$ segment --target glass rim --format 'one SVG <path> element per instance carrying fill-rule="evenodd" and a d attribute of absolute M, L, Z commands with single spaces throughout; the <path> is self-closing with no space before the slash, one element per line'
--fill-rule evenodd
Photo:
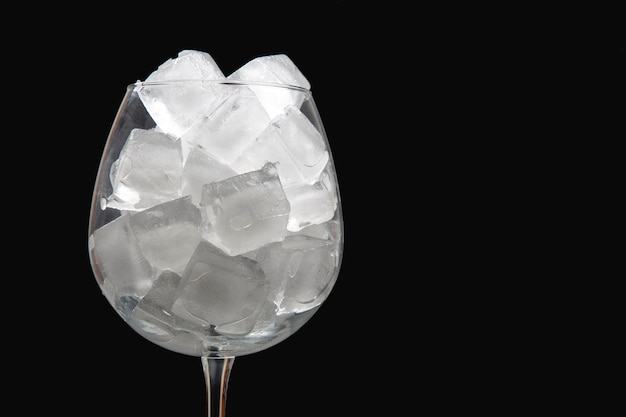
<path fill-rule="evenodd" d="M 289 84 L 273 82 L 240 80 L 220 79 L 175 79 L 171 80 L 143 81 L 139 80 L 127 86 L 128 89 L 132 89 L 144 87 L 159 86 L 166 86 L 188 84 L 208 84 L 223 85 L 246 86 L 254 86 L 271 87 L 285 89 L 295 90 L 307 93 L 311 92 L 310 88 Z"/>

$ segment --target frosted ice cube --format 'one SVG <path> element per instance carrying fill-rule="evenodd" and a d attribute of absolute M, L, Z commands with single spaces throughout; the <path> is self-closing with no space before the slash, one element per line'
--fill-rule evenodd
<path fill-rule="evenodd" d="M 145 295 L 150 288 L 155 277 L 153 268 L 146 258 L 136 237 L 130 225 L 130 215 L 123 215 L 96 230 L 89 239 L 89 246 L 96 269 L 101 273 L 102 284 L 109 292 L 106 297 L 113 302 L 117 299 L 124 296 L 133 296 L 137 297 Z"/>
<path fill-rule="evenodd" d="M 245 172 L 261 168 L 268 161 L 277 164 L 281 182 L 285 187 L 295 184 L 311 184 L 315 183 L 326 166 L 329 156 L 324 139 L 321 134 L 303 113 L 295 107 L 289 107 L 285 114 L 276 117 L 265 131 L 245 149 L 239 158 L 233 163 L 232 168 L 239 172 Z"/>
<path fill-rule="evenodd" d="M 256 261 L 240 256 L 228 256 L 211 244 L 203 241 L 198 246 L 191 259 L 184 273 L 173 308 L 175 314 L 195 319 L 197 323 L 204 326 L 208 325 L 218 332 L 232 334 L 245 334 L 252 330 L 266 298 L 268 291 L 268 286 L 263 272 Z"/>
<path fill-rule="evenodd" d="M 199 205 L 201 197 L 202 189 L 203 185 L 213 182 L 220 181 L 238 174 L 227 166 L 215 158 L 207 154 L 195 146 L 190 151 L 184 164 L 182 178 L 182 195 L 190 195 L 194 204 Z"/>
<path fill-rule="evenodd" d="M 110 172 L 110 179 L 113 189 L 113 193 L 108 199 L 107 206 L 118 209 L 135 211 L 144 209 L 180 196 L 182 165 L 182 157 L 180 140 L 175 140 L 164 134 L 153 130 L 133 129 L 130 133 L 127 141 L 121 151 L 119 157 L 114 163 Z"/>
<path fill-rule="evenodd" d="M 164 270 L 170 270 L 181 275 L 201 238 L 201 217 L 199 209 L 192 203 L 191 196 L 186 196 L 181 198 L 160 204 L 143 211 L 131 215 L 129 223 L 146 258 L 152 266 Z"/>
<path fill-rule="evenodd" d="M 279 307 L 279 313 L 288 312 L 301 312 L 312 308 L 320 304 L 323 300 L 323 294 L 336 275 L 337 262 L 338 256 L 336 243 L 330 240 L 324 240 L 302 235 L 287 236 L 284 241 L 263 247 L 256 253 L 256 258 L 262 268 L 271 287 L 268 297 L 274 300 Z"/>
<path fill-rule="evenodd" d="M 210 114 L 202 119 L 188 130 L 182 137 L 183 142 L 197 146 L 226 164 L 232 163 L 239 155 L 270 123 L 270 119 L 255 95 L 247 87 L 239 87 L 231 94 Z"/>
<path fill-rule="evenodd" d="M 212 243 L 230 255 L 238 255 L 258 248 L 268 243 L 281 241 L 287 233 L 287 224 L 290 207 L 278 176 L 275 164 L 268 163 L 259 170 L 243 174 L 204 186 L 200 207 L 204 225 L 204 236 Z"/>
<path fill-rule="evenodd" d="M 228 90 L 218 83 L 208 82 L 198 82 L 193 83 L 166 85 L 155 85 L 145 84 L 136 87 L 137 93 L 150 115 L 161 130 L 176 137 L 180 136 L 191 126 L 214 109 L 221 101 L 222 96 L 226 94 Z M 177 57 L 168 59 L 146 78 L 145 82 L 151 82 L 179 80 L 225 80 L 224 75 L 210 55 L 204 52 L 192 50 L 182 50 Z"/>
<path fill-rule="evenodd" d="M 258 57 L 248 62 L 227 77 L 229 79 L 241 81 L 275 83 L 287 86 L 294 86 L 303 88 L 307 90 L 310 89 L 310 83 L 289 57 L 284 54 L 278 54 Z M 281 89 L 259 85 L 251 85 L 250 87 L 259 98 L 271 118 L 273 118 L 284 111 L 285 107 L 291 105 L 300 107 L 306 97 L 306 93 L 300 90 L 287 88 Z"/>

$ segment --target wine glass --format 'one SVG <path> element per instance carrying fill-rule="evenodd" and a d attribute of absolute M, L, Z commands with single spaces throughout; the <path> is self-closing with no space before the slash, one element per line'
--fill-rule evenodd
<path fill-rule="evenodd" d="M 178 353 L 200 357 L 206 381 L 209 417 L 225 416 L 228 380 L 235 357 L 251 354 L 278 344 L 302 327 L 315 313 L 328 296 L 338 276 L 343 252 L 343 221 L 336 171 L 327 138 L 310 89 L 274 83 L 224 80 L 177 80 L 160 82 L 137 82 L 128 86 L 105 145 L 94 188 L 88 232 L 88 251 L 94 275 L 106 299 L 130 327 L 152 343 Z"/>

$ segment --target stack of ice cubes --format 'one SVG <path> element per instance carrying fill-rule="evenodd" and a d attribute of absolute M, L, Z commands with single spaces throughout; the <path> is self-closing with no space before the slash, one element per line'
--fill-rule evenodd
<path fill-rule="evenodd" d="M 281 315 L 290 315 L 314 308 L 322 302 L 327 288 L 337 274 L 339 249 L 338 196 L 324 136 L 301 110 L 311 85 L 290 58 L 282 54 L 254 58 L 226 78 L 208 52 L 185 50 L 162 64 L 144 82 L 135 84 L 135 92 L 157 126 L 150 129 L 133 129 L 110 171 L 111 192 L 102 208 L 119 210 L 121 215 L 94 232 L 90 243 L 93 255 L 102 272 L 105 292 L 113 304 L 125 303 L 125 313 L 133 318 L 143 332 L 158 340 L 167 341 L 181 332 L 194 334 L 245 335 L 262 329 Z M 234 83 L 206 82 L 157 84 L 174 80 L 220 80 Z M 299 88 L 275 88 L 274 83 Z"/>

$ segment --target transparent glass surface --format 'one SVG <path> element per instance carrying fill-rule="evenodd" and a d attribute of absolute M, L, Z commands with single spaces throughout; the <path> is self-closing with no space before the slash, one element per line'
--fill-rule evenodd
<path fill-rule="evenodd" d="M 95 278 L 112 307 L 131 328 L 152 343 L 175 352 L 202 358 L 209 400 L 209 416 L 224 416 L 227 380 L 235 357 L 254 353 L 280 343 L 302 327 L 326 300 L 339 274 L 343 247 L 343 222 L 337 177 L 329 143 L 310 90 L 277 84 L 222 81 L 170 81 L 159 83 L 138 82 L 128 86 L 104 148 L 94 188 L 88 235 L 88 251 Z"/>

